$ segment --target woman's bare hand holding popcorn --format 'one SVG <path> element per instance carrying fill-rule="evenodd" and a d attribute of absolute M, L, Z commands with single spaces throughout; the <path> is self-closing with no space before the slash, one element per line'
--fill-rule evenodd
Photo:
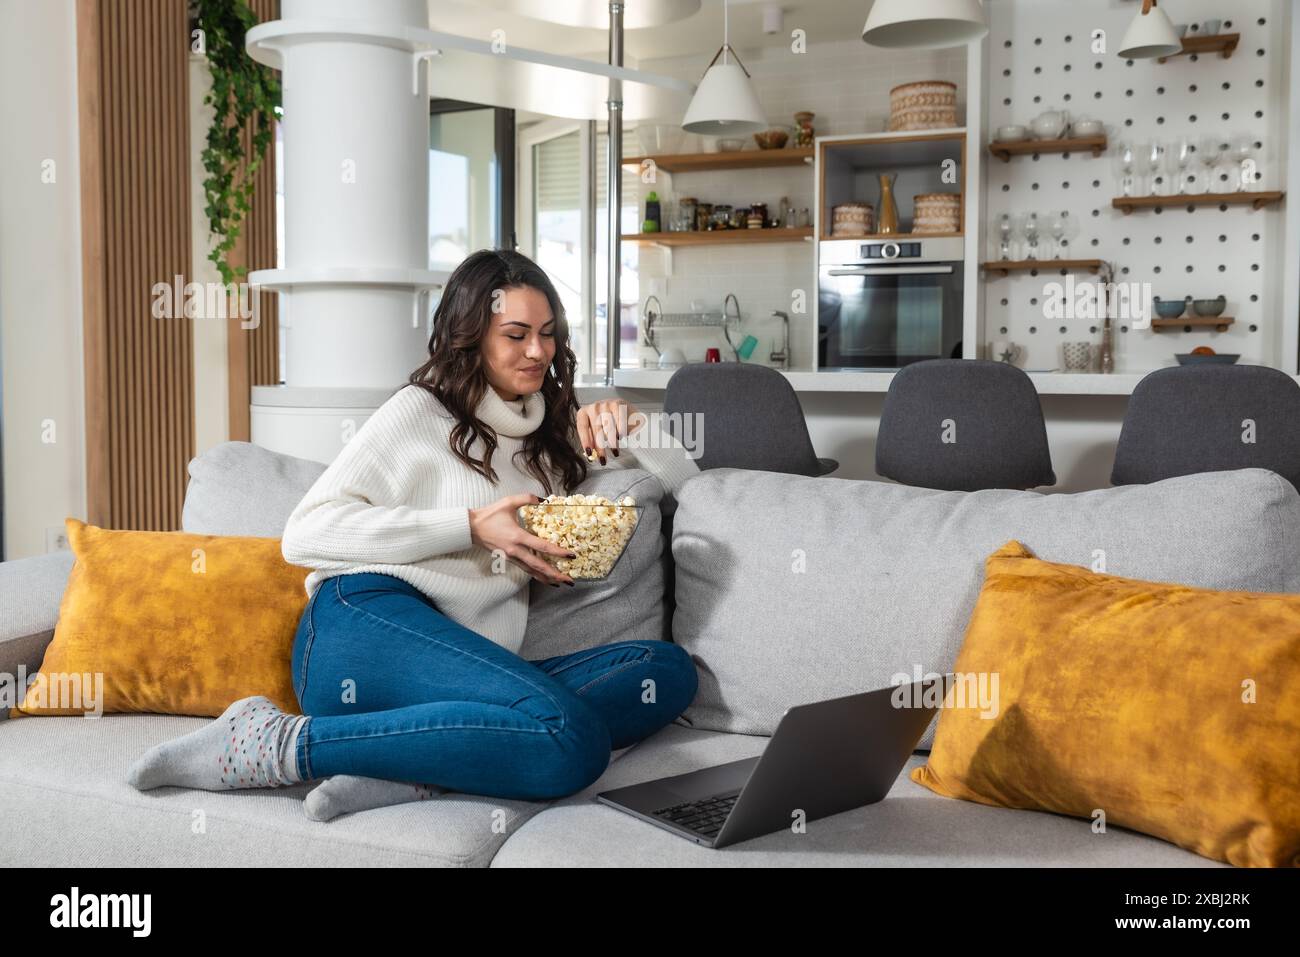
<path fill-rule="evenodd" d="M 571 576 L 558 572 L 553 564 L 541 558 L 533 552 L 553 555 L 559 558 L 577 557 L 573 551 L 533 534 L 521 527 L 518 521 L 518 509 L 541 501 L 537 496 L 526 493 L 505 497 L 486 507 L 468 510 L 472 542 L 493 551 L 498 549 L 537 580 L 547 584 L 574 584 Z"/>
<path fill-rule="evenodd" d="M 594 402 L 578 410 L 576 419 L 579 436 L 589 461 L 599 460 L 602 465 L 606 464 L 605 450 L 611 450 L 615 456 L 619 456 L 618 443 L 622 437 L 636 432 L 646 421 L 646 415 L 622 399 L 608 399 Z"/>

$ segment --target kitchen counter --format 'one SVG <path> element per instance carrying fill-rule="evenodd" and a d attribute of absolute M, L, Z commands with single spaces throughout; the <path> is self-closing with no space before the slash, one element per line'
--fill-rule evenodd
<path fill-rule="evenodd" d="M 1030 372 L 1029 376 L 1038 392 L 1045 395 L 1128 395 L 1149 370 L 1141 372 L 1119 372 L 1111 374 L 1048 372 Z M 797 392 L 868 393 L 886 393 L 895 373 L 891 371 L 820 371 L 792 369 L 780 371 Z M 664 389 L 674 370 L 640 369 L 620 369 L 615 372 L 615 387 Z"/>

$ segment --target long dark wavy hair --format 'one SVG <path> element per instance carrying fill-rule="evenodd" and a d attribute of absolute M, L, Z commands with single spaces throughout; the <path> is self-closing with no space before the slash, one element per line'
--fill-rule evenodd
<path fill-rule="evenodd" d="M 522 456 L 525 470 L 535 476 L 549 495 L 554 491 L 552 481 L 558 478 L 564 491 L 577 487 L 588 475 L 586 460 L 577 450 L 576 414 L 579 407 L 573 384 L 578 362 L 569 344 L 569 329 L 563 305 L 547 274 L 525 255 L 508 249 L 483 249 L 470 254 L 451 274 L 435 311 L 428 360 L 411 374 L 408 382 L 433 394 L 457 421 L 449 436 L 454 455 L 495 484 L 500 481 L 490 462 L 499 444 L 496 432 L 472 414 L 490 387 L 480 346 L 492 326 L 494 291 L 527 286 L 544 293 L 556 320 L 554 329 L 555 355 L 539 390 L 545 398 L 545 420 L 534 432 L 526 436 L 516 457 Z M 476 438 L 482 439 L 485 456 L 480 462 L 468 453 Z"/>

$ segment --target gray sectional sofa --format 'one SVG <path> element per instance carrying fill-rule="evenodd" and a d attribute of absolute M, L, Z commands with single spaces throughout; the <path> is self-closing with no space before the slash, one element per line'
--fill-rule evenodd
<path fill-rule="evenodd" d="M 523 657 L 534 659 L 617 640 L 674 640 L 691 650 L 701 675 L 698 697 L 675 723 L 640 743 L 614 753 L 602 778 L 581 793 L 551 802 L 506 801 L 460 793 L 313 822 L 303 814 L 302 800 L 317 781 L 282 789 L 211 792 L 173 787 L 139 793 L 126 782 L 126 768 L 150 746 L 201 727 L 209 718 L 111 713 L 96 719 L 42 716 L 0 721 L 0 862 L 11 866 L 282 865 L 545 866 L 549 865 L 1224 866 L 1160 840 L 1117 827 L 1095 835 L 1086 820 L 940 798 L 907 777 L 926 755 L 916 752 L 884 802 L 809 822 L 805 833 L 779 832 L 719 850 L 703 848 L 594 801 L 595 792 L 759 754 L 786 706 L 888 685 L 895 674 L 949 669 L 980 586 L 984 558 L 1010 538 L 1020 539 L 1044 559 L 1097 566 L 1115 574 L 1226 589 L 1300 592 L 1300 497 L 1290 484 L 1263 470 L 1212 473 L 1066 496 L 1015 491 L 939 492 L 881 483 L 726 469 L 704 472 L 671 498 L 647 472 L 617 464 L 595 472 L 580 491 L 634 496 L 648 508 L 611 582 L 562 590 L 533 585 Z M 204 534 L 280 536 L 285 519 L 324 466 L 233 441 L 192 460 L 182 530 Z M 0 564 L 0 672 L 35 671 L 52 636 L 73 557 L 58 553 Z M 661 516 L 671 516 L 671 549 L 661 533 Z M 843 733 L 869 739 L 870 728 L 845 728 Z"/>

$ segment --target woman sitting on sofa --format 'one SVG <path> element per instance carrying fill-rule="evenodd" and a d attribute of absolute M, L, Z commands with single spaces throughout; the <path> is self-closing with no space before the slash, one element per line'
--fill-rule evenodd
<path fill-rule="evenodd" d="M 303 714 L 290 716 L 261 695 L 237 700 L 209 726 L 149 750 L 130 769 L 130 782 L 140 790 L 169 785 L 215 790 L 280 786 L 332 776 L 377 790 L 403 788 L 406 798 L 333 794 L 350 809 L 415 798 L 410 783 L 502 798 L 552 799 L 581 790 L 601 776 L 613 750 L 629 746 L 672 722 L 695 697 L 698 676 L 689 654 L 671 642 L 620 642 L 529 663 L 518 655 L 527 622 L 529 577 L 558 587 L 574 581 L 536 553 L 572 558 L 572 554 L 518 526 L 515 510 L 559 489 L 575 489 L 587 476 L 587 455 L 615 454 L 636 408 L 616 398 L 579 408 L 572 382 L 577 365 L 562 304 L 549 278 L 533 261 L 511 250 L 479 250 L 452 273 L 435 313 L 428 361 L 362 425 L 289 516 L 281 544 L 286 561 L 313 569 L 292 653 L 293 683 Z M 680 443 L 664 430 L 625 452 L 673 493 L 700 471 Z M 315 817 L 337 814 L 318 799 Z M 328 781 L 308 797 L 329 798 Z"/>

